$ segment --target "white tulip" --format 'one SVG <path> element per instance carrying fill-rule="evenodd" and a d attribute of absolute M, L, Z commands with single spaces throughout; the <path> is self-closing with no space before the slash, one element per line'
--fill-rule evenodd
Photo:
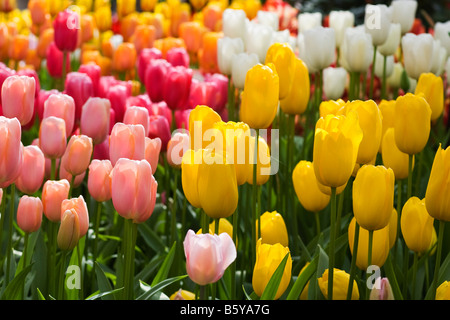
<path fill-rule="evenodd" d="M 394 55 L 386 56 L 383 55 L 377 51 L 376 56 L 375 70 L 374 74 L 378 77 L 381 78 L 383 77 L 384 61 L 385 56 L 386 58 L 386 77 L 388 77 L 392 74 L 394 66 Z"/>
<path fill-rule="evenodd" d="M 396 89 L 400 88 L 401 84 L 401 80 L 402 74 L 404 69 L 402 64 L 399 62 L 393 64 L 393 70 L 390 76 L 388 77 L 387 78 L 387 82 L 388 86 L 392 87 L 392 88 Z"/>
<path fill-rule="evenodd" d="M 434 40 L 431 34 L 425 33 L 417 35 L 412 33 L 408 33 L 402 37 L 402 45 L 404 64 L 408 76 L 415 79 L 419 78 L 420 74 L 430 72 L 432 64 L 432 59 L 434 47 Z"/>
<path fill-rule="evenodd" d="M 240 37 L 244 39 L 246 22 L 248 19 L 244 10 L 238 9 L 233 9 L 227 8 L 229 9 L 225 9 L 222 15 L 222 29 L 224 36 L 232 38 Z"/>
<path fill-rule="evenodd" d="M 241 52 L 243 53 L 234 54 L 231 59 L 231 75 L 234 86 L 239 89 L 243 89 L 244 87 L 246 75 L 248 70 L 254 66 L 259 63 L 258 57 L 255 53 L 251 53 Z"/>
<path fill-rule="evenodd" d="M 257 20 L 259 24 L 262 24 L 271 27 L 274 31 L 278 31 L 279 27 L 279 17 L 277 13 L 268 11 L 259 10 L 257 13 Z"/>
<path fill-rule="evenodd" d="M 331 100 L 336 100 L 342 97 L 346 86 L 347 78 L 347 72 L 344 68 L 340 67 L 335 68 L 331 67 L 328 67 L 323 70 L 323 90 L 327 98 Z"/>
<path fill-rule="evenodd" d="M 289 30 L 285 29 L 285 30 L 274 32 L 273 31 L 272 37 L 271 44 L 276 43 L 288 43 L 294 51 L 297 45 L 296 42 L 296 37 L 291 36 Z"/>
<path fill-rule="evenodd" d="M 388 37 L 386 41 L 381 45 L 377 47 L 377 49 L 382 55 L 387 56 L 394 55 L 400 44 L 401 38 L 401 25 L 398 23 L 391 23 L 390 25 Z"/>
<path fill-rule="evenodd" d="M 344 39 L 341 50 L 341 55 L 342 59 L 340 61 L 342 66 L 346 68 L 350 72 L 366 72 L 372 62 L 373 58 L 373 47 L 372 42 L 371 35 L 365 32 L 364 28 L 358 27 L 348 28 L 345 33 Z"/>
<path fill-rule="evenodd" d="M 448 57 L 446 62 L 445 65 L 445 71 L 447 75 L 447 78 L 450 78 L 450 57 Z"/>
<path fill-rule="evenodd" d="M 330 28 L 325 28 L 320 26 L 308 30 L 299 34 L 298 38 L 299 56 L 306 64 L 310 73 L 313 73 L 324 69 L 335 61 L 335 37 L 334 30 Z"/>
<path fill-rule="evenodd" d="M 260 24 L 253 22 L 249 22 L 246 24 L 245 43 L 245 47 L 247 52 L 257 54 L 260 62 L 264 63 L 267 51 L 270 46 L 272 42 L 272 35 L 274 31 L 269 27 L 265 25 Z"/>
<path fill-rule="evenodd" d="M 436 75 L 440 76 L 440 75 L 443 71 L 446 58 L 447 57 L 447 53 L 446 49 L 442 46 L 440 40 L 435 40 L 434 42 L 432 60 L 430 71 Z"/>
<path fill-rule="evenodd" d="M 401 24 L 401 31 L 403 35 L 410 31 L 414 22 L 415 17 L 417 8 L 417 2 L 414 0 L 394 0 L 391 4 L 391 10 L 392 10 L 391 14 L 392 22 Z"/>
<path fill-rule="evenodd" d="M 390 12 L 387 6 L 382 4 L 376 5 L 367 4 L 365 8 L 365 14 L 364 21 L 365 31 L 372 35 L 372 41 L 374 46 L 379 46 L 386 42 L 389 34 L 390 23 Z"/>
<path fill-rule="evenodd" d="M 434 38 L 440 40 L 441 44 L 446 50 L 448 56 L 450 56 L 450 34 L 449 36 L 450 30 L 450 19 L 449 21 L 442 23 L 444 22 L 436 22 L 435 26 L 434 27 Z"/>
<path fill-rule="evenodd" d="M 298 16 L 298 33 L 302 33 L 310 29 L 320 26 L 322 26 L 322 15 L 320 12 L 308 13 L 304 12 L 306 13 L 300 13 Z"/>
<path fill-rule="evenodd" d="M 238 38 L 223 37 L 218 40 L 217 45 L 217 49 L 218 67 L 221 72 L 226 75 L 231 75 L 231 60 L 233 55 L 239 53 L 244 52 L 244 43 L 242 39 Z"/>
<path fill-rule="evenodd" d="M 351 11 L 331 11 L 329 15 L 329 27 L 335 30 L 336 47 L 340 47 L 342 43 L 345 34 L 345 30 L 354 26 L 355 16 Z"/>

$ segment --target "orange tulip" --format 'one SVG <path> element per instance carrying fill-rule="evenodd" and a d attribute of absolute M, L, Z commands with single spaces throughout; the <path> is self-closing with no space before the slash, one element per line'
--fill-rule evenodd
<path fill-rule="evenodd" d="M 202 24 L 197 21 L 191 21 L 180 24 L 179 29 L 179 37 L 183 39 L 186 45 L 186 48 L 190 56 L 190 61 L 197 62 L 197 51 L 201 48 L 203 35 L 207 30 Z"/>
<path fill-rule="evenodd" d="M 151 48 L 153 47 L 156 36 L 156 29 L 154 26 L 150 25 L 141 25 L 137 26 L 131 38 L 132 43 L 133 42 L 136 49 L 138 56 L 142 49 L 147 48 Z"/>
<path fill-rule="evenodd" d="M 28 9 L 30 12 L 32 22 L 36 25 L 40 25 L 44 23 L 45 21 L 45 15 L 47 14 L 48 10 L 47 3 L 46 5 L 46 0 L 30 0 L 28 3 Z"/>
<path fill-rule="evenodd" d="M 38 43 L 37 48 L 37 52 L 38 56 L 42 59 L 46 58 L 47 47 L 48 48 L 50 44 L 54 41 L 54 29 L 52 28 L 48 28 L 41 33 L 43 34 L 40 34 Z"/>
<path fill-rule="evenodd" d="M 164 59 L 166 58 L 166 55 L 169 50 L 175 47 L 186 47 L 185 43 L 184 43 L 183 39 L 179 38 L 171 37 L 165 37 L 167 38 L 159 39 L 155 40 L 154 45 L 154 47 L 160 50 Z"/>
<path fill-rule="evenodd" d="M 202 11 L 203 15 L 203 22 L 205 26 L 206 27 L 212 31 L 214 31 L 218 32 L 222 30 L 221 25 L 222 15 L 224 10 L 223 7 L 218 4 L 219 3 L 212 2 L 207 5 Z"/>
<path fill-rule="evenodd" d="M 219 38 L 223 37 L 223 32 L 206 32 L 203 36 L 203 41 L 202 46 L 199 50 L 198 53 L 199 67 L 202 72 L 209 73 L 219 73 L 217 55 L 217 42 Z"/>
<path fill-rule="evenodd" d="M 8 55 L 10 59 L 17 61 L 24 60 L 26 57 L 29 45 L 29 40 L 28 36 L 20 34 L 13 37 L 11 42 L 8 47 Z"/>
<path fill-rule="evenodd" d="M 121 72 L 130 70 L 135 67 L 137 55 L 135 46 L 131 43 L 125 42 L 118 46 L 114 53 L 113 60 L 113 66 L 115 70 Z"/>

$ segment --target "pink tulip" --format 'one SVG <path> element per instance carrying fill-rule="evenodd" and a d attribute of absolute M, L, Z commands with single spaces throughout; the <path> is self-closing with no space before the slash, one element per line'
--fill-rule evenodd
<path fill-rule="evenodd" d="M 236 248 L 230 236 L 226 233 L 222 233 L 219 235 L 213 235 L 208 233 L 202 234 L 195 234 L 193 230 L 189 230 L 186 235 L 184 242 L 184 249 L 186 260 L 186 269 L 190 279 L 197 284 L 204 285 L 217 282 L 223 275 L 226 269 L 236 258 Z"/>
<path fill-rule="evenodd" d="M 95 145 L 102 143 L 106 138 L 109 133 L 110 129 L 111 113 L 111 104 L 109 100 L 104 98 L 94 97 L 90 97 L 83 106 L 80 121 L 80 129 L 81 133 L 88 136 L 92 138 L 94 146 Z"/>
<path fill-rule="evenodd" d="M 134 160 L 140 160 L 144 159 L 145 151 L 145 133 L 144 128 L 141 124 L 135 125 L 127 125 L 118 121 L 114 126 L 110 136 L 110 161 L 114 167 L 116 163 L 120 158 L 126 158 Z"/>
<path fill-rule="evenodd" d="M 74 99 L 75 105 L 75 117 L 76 121 L 80 119 L 81 115 L 81 111 L 83 106 L 88 99 L 94 95 L 93 83 L 91 79 L 87 74 L 79 72 L 71 72 L 67 74 L 65 82 L 65 93 L 69 95 Z"/>
<path fill-rule="evenodd" d="M 12 118 L 16 117 L 22 126 L 28 124 L 32 118 L 34 113 L 35 87 L 36 85 L 34 77 L 13 75 L 7 78 L 2 85 L 2 104 L 3 114 L 5 117 Z"/>
<path fill-rule="evenodd" d="M 109 140 L 110 142 L 109 134 L 106 139 L 101 143 L 96 145 L 94 145 L 93 158 L 93 159 L 104 160 L 109 160 Z"/>
<path fill-rule="evenodd" d="M 190 108 L 193 109 L 198 105 L 205 105 L 210 107 L 214 109 L 214 106 L 216 101 L 216 97 L 218 90 L 217 85 L 212 82 L 207 82 L 199 81 L 193 78 L 190 90 L 189 103 Z"/>
<path fill-rule="evenodd" d="M 126 109 L 123 120 L 124 125 L 125 124 L 141 124 L 144 128 L 145 136 L 148 136 L 149 128 L 149 113 L 147 108 L 135 106 L 131 106 Z"/>
<path fill-rule="evenodd" d="M 60 220 L 64 213 L 68 210 L 74 210 L 77 214 L 79 219 L 80 233 L 80 238 L 86 234 L 88 230 L 89 226 L 89 215 L 86 203 L 82 195 L 81 194 L 78 198 L 64 199 L 61 204 L 60 213 Z"/>
<path fill-rule="evenodd" d="M 49 97 L 50 95 L 55 94 L 59 94 L 60 92 L 56 89 L 47 90 L 41 89 L 39 93 L 37 98 L 38 102 L 37 105 L 37 113 L 40 120 L 42 120 L 44 116 L 44 110 L 45 102 Z"/>
<path fill-rule="evenodd" d="M 155 174 L 157 167 L 160 153 L 161 149 L 161 140 L 160 138 L 156 138 L 152 139 L 147 137 L 145 137 L 145 158 L 149 163 L 151 166 L 152 170 L 152 174 Z"/>
<path fill-rule="evenodd" d="M 140 223 L 144 222 L 152 215 L 155 204 L 156 198 L 157 183 L 152 174 L 152 170 L 149 163 L 145 160 L 140 161 L 122 158 L 117 161 L 111 173 L 111 179 L 112 201 L 115 209 L 124 219 L 132 219 L 134 223 Z"/>
<path fill-rule="evenodd" d="M 162 145 L 161 149 L 164 153 L 166 151 L 167 145 L 171 137 L 170 125 L 166 118 L 166 117 L 159 115 L 152 115 L 149 117 L 150 121 L 149 130 L 149 134 L 148 136 L 153 139 L 159 137 L 161 140 Z"/>
<path fill-rule="evenodd" d="M 93 96 L 98 96 L 99 85 L 101 74 L 101 67 L 94 63 L 87 63 L 89 64 L 84 64 L 79 67 L 78 72 L 84 73 L 88 75 L 91 78 L 93 86 Z"/>
<path fill-rule="evenodd" d="M 228 99 L 228 77 L 222 74 L 218 73 L 208 74 L 204 75 L 204 80 L 209 83 L 214 83 L 217 89 L 216 94 L 216 98 L 214 102 L 210 107 L 214 109 L 216 112 L 220 113 L 225 107 L 227 103 Z"/>
<path fill-rule="evenodd" d="M 152 103 L 148 95 L 146 94 L 142 94 L 140 95 L 127 97 L 126 101 L 126 105 L 125 110 L 130 107 L 133 106 L 137 106 L 145 108 L 150 111 L 150 106 L 151 108 Z"/>
<path fill-rule="evenodd" d="M 44 154 L 38 146 L 34 145 L 30 145 L 23 148 L 23 161 L 21 170 L 19 175 L 15 183 L 17 188 L 23 193 L 32 194 L 39 190 L 42 185 L 44 180 L 45 170 L 45 159 Z"/>
<path fill-rule="evenodd" d="M 145 48 L 140 51 L 137 62 L 138 77 L 144 84 L 145 78 L 145 74 L 147 67 L 149 64 L 151 60 L 158 59 L 162 59 L 162 53 L 159 49 L 155 48 Z"/>
<path fill-rule="evenodd" d="M 177 168 L 181 168 L 181 162 L 183 155 L 190 147 L 190 138 L 189 133 L 181 132 L 174 133 L 167 146 L 167 155 L 166 153 L 167 160 L 170 166 Z"/>
<path fill-rule="evenodd" d="M 56 46 L 55 42 L 51 42 L 47 48 L 46 53 L 47 68 L 48 72 L 52 77 L 57 78 L 62 78 L 63 56 L 63 52 Z M 66 67 L 65 69 L 67 73 L 70 69 L 70 53 L 66 51 Z"/>
<path fill-rule="evenodd" d="M 93 150 L 92 138 L 91 138 L 86 135 L 72 135 L 69 141 L 64 154 L 61 160 L 61 166 L 63 166 L 66 171 L 72 175 L 77 176 L 81 174 L 86 171 L 90 163 Z"/>
<path fill-rule="evenodd" d="M 21 69 L 16 72 L 16 75 L 21 76 L 28 76 L 34 78 L 35 82 L 35 98 L 37 98 L 41 89 L 39 76 L 37 72 L 33 69 L 29 68 L 23 68 L 25 69 Z"/>
<path fill-rule="evenodd" d="M 78 39 L 78 35 L 80 27 L 80 18 L 78 13 L 72 10 L 67 9 L 59 12 L 53 22 L 54 34 L 54 39 L 56 45 L 60 51 L 73 52 L 77 47 Z"/>
<path fill-rule="evenodd" d="M 192 109 L 186 109 L 184 110 L 176 110 L 175 113 L 175 122 L 178 129 L 184 129 L 189 130 L 189 116 Z"/>
<path fill-rule="evenodd" d="M 111 108 L 115 111 L 115 122 L 122 122 L 125 111 L 127 98 L 130 96 L 127 86 L 121 84 L 117 84 L 110 88 L 106 94 L 106 98 L 110 100 L 111 104 Z"/>
<path fill-rule="evenodd" d="M 151 103 L 151 104 L 149 108 L 149 115 L 159 115 L 164 116 L 167 120 L 170 125 L 172 122 L 173 116 L 172 112 L 168 107 L 166 102 L 165 101 L 161 101 L 156 103 Z"/>
<path fill-rule="evenodd" d="M 15 74 L 16 72 L 15 70 L 11 69 L 4 64 L 3 62 L 0 62 L 0 88 L 1 88 L 5 80 L 9 77 Z M 0 91 L 0 99 L 1 97 L 1 89 Z"/>
<path fill-rule="evenodd" d="M 113 168 L 111 162 L 108 160 L 96 160 L 94 159 L 89 166 L 88 185 L 89 194 L 90 194 L 92 198 L 99 202 L 107 201 L 111 199 L 111 172 Z"/>
<path fill-rule="evenodd" d="M 44 184 L 42 192 L 42 200 L 44 213 L 47 218 L 53 222 L 59 222 L 61 219 L 61 205 L 63 200 L 68 198 L 70 187 L 69 181 L 65 179 L 62 179 L 58 181 L 52 180 L 47 180 Z"/>
<path fill-rule="evenodd" d="M 44 118 L 41 122 L 39 133 L 39 146 L 46 158 L 54 159 L 62 157 L 65 151 L 67 143 L 66 134 L 65 121 L 61 118 L 50 116 L 51 117 Z"/>
<path fill-rule="evenodd" d="M 163 87 L 163 98 L 167 105 L 171 110 L 184 109 L 188 107 L 190 91 L 193 73 L 192 69 L 181 66 L 178 66 L 170 68 L 165 76 Z"/>
<path fill-rule="evenodd" d="M 23 147 L 21 141 L 21 127 L 19 122 L 16 117 L 11 119 L 1 116 L 0 117 L 0 188 L 5 188 L 15 181 L 19 175 L 21 170 L 23 159 Z"/>
<path fill-rule="evenodd" d="M 169 69 L 172 68 L 171 64 L 167 60 L 163 59 L 155 59 L 150 61 L 150 62 L 147 66 L 145 74 L 144 83 L 147 92 L 152 102 L 159 102 L 163 100 L 163 90 L 165 79 L 167 75 Z"/>
<path fill-rule="evenodd" d="M 53 116 L 61 118 L 65 121 L 66 133 L 66 137 L 70 136 L 74 128 L 75 116 L 75 103 L 72 97 L 66 94 L 60 93 L 56 94 L 52 94 L 45 100 L 44 107 L 43 118 Z"/>
<path fill-rule="evenodd" d="M 189 55 L 187 51 L 184 47 L 175 47 L 170 49 L 169 49 L 166 54 L 166 60 L 173 66 L 182 66 L 186 68 L 190 67 L 189 66 L 190 60 Z"/>
<path fill-rule="evenodd" d="M 17 210 L 17 224 L 23 231 L 27 233 L 31 233 L 37 231 L 40 227 L 42 222 L 43 210 L 43 205 L 41 199 L 37 197 L 31 197 L 24 195 L 20 198 Z"/>

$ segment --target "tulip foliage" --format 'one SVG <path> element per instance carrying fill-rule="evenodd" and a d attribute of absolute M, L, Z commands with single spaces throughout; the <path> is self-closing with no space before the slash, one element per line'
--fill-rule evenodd
<path fill-rule="evenodd" d="M 431 30 L 418 30 L 418 3 L 413 0 L 395 0 L 390 6 L 366 4 L 362 21 L 352 12 L 335 8 L 325 16 L 319 12 L 301 12 L 283 0 L 221 1 L 115 1 L 65 1 L 29 0 L 27 9 L 1 7 L 0 33 L 0 299 L 31 300 L 189 300 L 374 300 L 419 300 L 450 299 L 450 249 L 448 245 L 450 213 L 450 89 L 450 22 L 435 22 Z"/>

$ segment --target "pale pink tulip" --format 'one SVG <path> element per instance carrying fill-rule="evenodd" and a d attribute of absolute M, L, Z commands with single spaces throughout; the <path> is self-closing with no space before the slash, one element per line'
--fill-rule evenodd
<path fill-rule="evenodd" d="M 96 97 L 90 97 L 82 107 L 80 123 L 80 129 L 81 133 L 88 136 L 92 138 L 94 146 L 102 143 L 106 139 L 108 135 L 110 130 L 111 112 L 111 103 L 109 99 Z"/>
<path fill-rule="evenodd" d="M 20 198 L 17 210 L 17 223 L 19 227 L 26 233 L 31 233 L 36 231 L 40 228 L 42 221 L 43 209 L 43 205 L 41 199 L 37 197 L 31 197 L 24 195 Z"/>
<path fill-rule="evenodd" d="M 94 159 L 89 166 L 88 182 L 88 187 L 89 193 L 93 199 L 99 202 L 107 201 L 111 199 L 111 172 L 113 168 L 111 162 L 108 160 L 98 160 Z"/>
<path fill-rule="evenodd" d="M 46 158 L 55 159 L 62 157 L 65 151 L 67 143 L 65 123 L 63 119 L 57 117 L 51 116 L 50 117 L 44 118 L 41 123 L 39 133 L 39 146 Z"/>
<path fill-rule="evenodd" d="M 50 221 L 55 222 L 59 222 L 61 219 L 61 205 L 63 200 L 68 198 L 70 187 L 69 181 L 65 179 L 62 179 L 58 181 L 52 180 L 47 180 L 44 184 L 42 192 L 42 199 L 44 214 Z"/>
<path fill-rule="evenodd" d="M 57 94 L 51 94 L 45 101 L 44 105 L 43 118 L 53 116 L 61 118 L 65 121 L 66 131 L 66 137 L 70 136 L 74 128 L 75 114 L 75 105 L 74 101 L 72 97 L 66 94 L 59 93 Z"/>
<path fill-rule="evenodd" d="M 78 198 L 64 199 L 61 204 L 60 213 L 60 219 L 67 210 L 74 210 L 77 214 L 79 219 L 80 233 L 80 238 L 86 234 L 88 230 L 89 226 L 89 216 L 87 206 L 85 200 L 81 194 Z"/>
<path fill-rule="evenodd" d="M 152 174 L 155 174 L 157 168 L 162 142 L 161 144 L 161 139 L 157 137 L 153 139 L 146 137 L 145 138 L 145 158 L 149 163 L 151 166 L 152 170 Z"/>
<path fill-rule="evenodd" d="M 4 116 L 10 118 L 17 118 L 22 126 L 28 124 L 32 118 L 34 113 L 34 104 L 36 83 L 34 77 L 13 75 L 14 76 L 7 77 L 2 86 L 2 107 Z"/>
<path fill-rule="evenodd" d="M 39 147 L 35 145 L 30 145 L 23 148 L 23 159 L 22 168 L 18 177 L 15 183 L 17 188 L 23 193 L 32 194 L 39 190 L 43 184 L 45 172 L 45 158 L 43 153 Z"/>
<path fill-rule="evenodd" d="M 22 166 L 23 158 L 23 147 L 21 141 L 21 127 L 19 121 L 15 118 L 9 119 L 0 115 L 0 187 L 5 188 L 15 181 L 19 175 Z"/>
<path fill-rule="evenodd" d="M 126 109 L 123 120 L 124 125 L 125 124 L 132 124 L 136 125 L 139 124 L 143 125 L 145 134 L 145 136 L 148 136 L 149 130 L 149 113 L 147 108 L 136 106 L 131 106 Z"/>
<path fill-rule="evenodd" d="M 145 153 L 145 133 L 144 128 L 141 124 L 135 125 L 127 125 L 118 121 L 114 126 L 111 132 L 110 139 L 110 147 L 109 152 L 110 156 L 110 160 L 113 166 L 115 165 L 117 161 L 121 158 L 127 158 L 133 160 L 140 160 L 144 159 Z"/>

